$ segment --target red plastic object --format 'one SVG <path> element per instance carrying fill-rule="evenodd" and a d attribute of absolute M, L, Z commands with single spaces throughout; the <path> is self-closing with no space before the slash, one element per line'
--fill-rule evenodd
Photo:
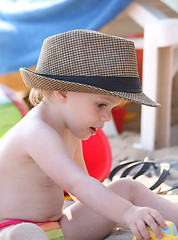
<path fill-rule="evenodd" d="M 112 109 L 112 115 L 117 129 L 118 133 L 122 133 L 123 127 L 124 118 L 126 114 L 126 109 L 122 107 L 117 107 L 116 109 Z"/>
<path fill-rule="evenodd" d="M 141 84 L 142 86 L 142 72 L 143 58 L 143 49 L 136 49 L 137 61 L 138 67 L 138 71 L 140 79 Z"/>
<path fill-rule="evenodd" d="M 142 86 L 142 73 L 143 57 L 143 49 L 138 49 L 137 47 L 136 51 L 137 59 L 138 71 L 140 79 L 140 80 Z M 144 37 L 144 33 L 142 32 L 140 33 L 135 33 L 124 36 L 127 38 L 142 38 Z"/>
<path fill-rule="evenodd" d="M 122 130 L 124 122 L 124 117 L 126 114 L 127 113 L 125 108 L 121 107 L 116 108 L 118 109 L 113 109 L 112 111 L 112 115 L 117 129 L 118 133 L 122 133 Z M 142 73 L 143 57 L 143 49 L 136 49 L 137 63 L 138 67 L 138 71 L 140 79 L 141 84 L 142 86 Z M 124 36 L 127 38 L 143 38 L 143 33 L 133 33 L 135 34 L 131 34 Z"/>
<path fill-rule="evenodd" d="M 111 149 L 108 140 L 106 136 L 102 130 L 98 129 L 96 134 L 92 136 L 88 139 L 82 141 L 84 158 L 87 168 L 89 175 L 97 179 L 102 182 L 103 180 L 107 178 L 110 172 L 112 160 Z"/>

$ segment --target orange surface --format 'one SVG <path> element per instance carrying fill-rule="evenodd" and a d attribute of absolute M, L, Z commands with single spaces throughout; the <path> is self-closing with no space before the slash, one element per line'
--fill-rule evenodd
<path fill-rule="evenodd" d="M 25 85 L 23 81 L 19 71 L 15 71 L 17 72 L 11 72 L 7 74 L 0 75 L 0 84 L 2 84 L 8 87 L 17 92 L 23 92 L 28 93 L 30 89 Z M 29 68 L 33 71 L 35 71 L 35 67 L 33 67 Z"/>

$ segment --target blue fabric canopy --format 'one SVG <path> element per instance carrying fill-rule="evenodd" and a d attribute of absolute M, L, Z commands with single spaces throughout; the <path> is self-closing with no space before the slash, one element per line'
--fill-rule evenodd
<path fill-rule="evenodd" d="M 52 35 L 75 29 L 86 29 L 97 30 L 99 29 L 111 20 L 127 7 L 133 0 L 50 0 L 19 0 L 14 2 L 5 0 L 3 5 L 1 0 L 0 11 L 0 74 L 4 74 L 9 72 L 16 71 L 21 67 L 28 67 L 36 65 L 39 55 L 42 43 L 45 38 Z"/>

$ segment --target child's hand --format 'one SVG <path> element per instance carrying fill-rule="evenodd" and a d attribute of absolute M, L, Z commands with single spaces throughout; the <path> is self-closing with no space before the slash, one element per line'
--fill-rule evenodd
<path fill-rule="evenodd" d="M 167 227 L 165 222 L 162 216 L 156 210 L 146 207 L 141 207 L 133 206 L 129 208 L 124 215 L 124 219 L 127 225 L 132 232 L 136 237 L 136 238 L 140 240 L 144 238 L 145 239 L 150 239 L 150 236 L 148 231 L 146 227 L 146 225 L 150 226 L 150 227 L 153 231 L 155 234 L 157 238 L 161 238 L 161 234 L 160 230 L 158 226 L 159 225 L 164 229 L 168 228 Z"/>

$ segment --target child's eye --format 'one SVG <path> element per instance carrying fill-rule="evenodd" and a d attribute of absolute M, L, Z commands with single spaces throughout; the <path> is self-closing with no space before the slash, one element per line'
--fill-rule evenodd
<path fill-rule="evenodd" d="M 107 106 L 105 103 L 99 103 L 98 101 L 97 106 L 100 108 Z"/>

